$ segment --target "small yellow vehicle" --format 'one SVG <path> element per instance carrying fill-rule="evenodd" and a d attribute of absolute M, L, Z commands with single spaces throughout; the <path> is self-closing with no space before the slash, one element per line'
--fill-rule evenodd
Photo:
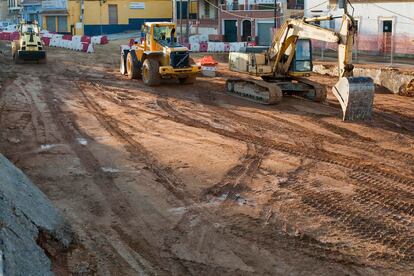
<path fill-rule="evenodd" d="M 39 31 L 40 33 L 39 27 L 36 21 L 33 22 L 29 21 L 23 21 L 18 25 L 18 29 L 20 36 L 19 40 L 12 41 L 12 56 L 15 63 L 22 63 L 25 61 L 37 61 L 40 63 L 46 63 L 46 53 L 43 47 L 42 42 L 40 38 Z"/>
<path fill-rule="evenodd" d="M 196 65 L 190 57 L 190 52 L 188 48 L 181 45 L 177 42 L 176 33 L 176 25 L 171 22 L 146 22 L 142 30 L 145 35 L 142 42 L 136 43 L 132 46 L 121 46 L 121 52 L 120 71 L 122 75 L 127 75 L 129 79 L 134 79 L 141 78 L 146 85 L 151 86 L 155 86 L 160 84 L 162 79 L 173 78 L 178 79 L 180 83 L 193 83 L 197 74 L 201 71 L 201 66 Z"/>

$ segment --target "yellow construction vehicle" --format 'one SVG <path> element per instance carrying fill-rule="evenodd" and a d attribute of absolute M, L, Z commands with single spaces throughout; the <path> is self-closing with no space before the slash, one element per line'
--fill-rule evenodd
<path fill-rule="evenodd" d="M 145 36 L 142 42 L 136 43 L 131 47 L 125 46 L 121 46 L 121 54 L 120 71 L 122 75 L 127 75 L 129 79 L 141 78 L 146 85 L 151 86 L 160 85 L 161 79 L 172 78 L 177 78 L 180 83 L 192 83 L 197 75 L 200 71 L 202 67 L 195 64 L 190 57 L 190 52 L 188 48 L 184 47 L 177 42 L 176 33 L 176 24 L 169 22 L 146 22 L 143 27 L 143 32 Z"/>
<path fill-rule="evenodd" d="M 36 21 L 33 22 L 29 21 L 23 21 L 18 25 L 18 29 L 20 36 L 19 40 L 12 41 L 12 56 L 15 63 L 21 63 L 24 61 L 37 61 L 40 63 L 46 63 L 46 53 L 43 46 L 39 33 L 40 33 L 39 27 Z"/>
<path fill-rule="evenodd" d="M 356 30 L 356 23 L 349 13 L 345 4 L 344 12 L 339 32 L 329 29 L 325 29 L 311 23 L 329 20 L 333 20 L 338 17 L 328 16 L 286 20 L 274 37 L 270 48 L 264 49 L 256 47 L 248 47 L 237 53 L 229 53 L 229 66 L 230 70 L 248 74 L 262 79 L 227 79 L 226 84 L 228 93 L 265 104 L 274 104 L 280 102 L 284 94 L 294 94 L 304 96 L 318 102 L 325 101 L 327 88 L 305 78 L 312 72 L 312 49 L 310 39 L 338 43 L 339 80 L 332 90 L 339 101 L 343 111 L 343 120 L 354 120 L 365 119 L 371 117 L 374 94 L 374 86 L 372 78 L 358 77 L 353 77 L 352 52 L 353 41 Z"/>

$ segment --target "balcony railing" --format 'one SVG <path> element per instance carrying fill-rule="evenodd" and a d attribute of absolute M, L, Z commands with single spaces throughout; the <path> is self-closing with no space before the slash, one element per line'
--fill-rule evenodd
<path fill-rule="evenodd" d="M 272 4 L 258 4 L 242 5 L 230 3 L 226 4 L 221 4 L 220 7 L 222 10 L 231 11 L 255 11 L 259 12 L 268 11 L 273 11 L 274 9 L 274 5 Z"/>
<path fill-rule="evenodd" d="M 199 19 L 199 25 L 202 26 L 216 26 L 218 23 L 218 19 L 216 18 L 203 18 Z"/>

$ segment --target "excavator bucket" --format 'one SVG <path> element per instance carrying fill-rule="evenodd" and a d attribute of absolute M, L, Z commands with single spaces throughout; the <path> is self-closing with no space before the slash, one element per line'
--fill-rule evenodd
<path fill-rule="evenodd" d="M 372 109 L 374 97 L 374 91 L 375 89 L 373 81 L 371 78 L 363 77 L 341 77 L 340 79 L 332 89 L 333 93 L 336 97 L 340 103 L 343 111 L 343 121 L 352 121 L 370 119 L 372 114 Z"/>

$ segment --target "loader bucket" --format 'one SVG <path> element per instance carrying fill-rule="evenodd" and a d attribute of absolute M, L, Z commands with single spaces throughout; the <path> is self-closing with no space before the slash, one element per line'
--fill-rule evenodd
<path fill-rule="evenodd" d="M 369 119 L 371 118 L 373 102 L 374 98 L 374 84 L 372 79 L 367 77 L 341 77 L 339 81 L 335 85 L 332 89 L 333 93 L 336 97 L 340 103 L 343 111 L 343 121 L 352 121 Z"/>

